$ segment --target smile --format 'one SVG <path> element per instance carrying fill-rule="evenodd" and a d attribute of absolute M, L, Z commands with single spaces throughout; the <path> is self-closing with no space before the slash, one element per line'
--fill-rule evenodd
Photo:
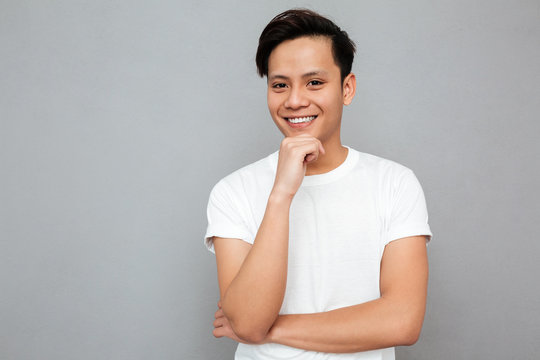
<path fill-rule="evenodd" d="M 315 119 L 318 116 L 309 116 L 305 117 L 288 117 L 290 118 L 285 117 L 285 118 L 288 122 L 296 124 L 299 123 L 304 123 L 309 122 Z"/>

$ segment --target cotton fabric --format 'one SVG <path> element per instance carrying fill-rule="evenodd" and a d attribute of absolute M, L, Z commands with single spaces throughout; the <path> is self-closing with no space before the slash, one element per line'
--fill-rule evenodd
<path fill-rule="evenodd" d="M 428 224 L 428 216 L 425 198 L 421 185 L 412 170 L 396 162 L 344 146 L 348 149 L 346 160 L 331 172 L 305 177 L 291 204 L 289 223 L 289 258 L 286 291 L 280 314 L 296 314 L 322 312 L 370 301 L 379 298 L 380 265 L 385 246 L 390 242 L 407 236 L 426 235 L 426 242 L 431 241 L 432 233 Z M 211 190 L 207 210 L 208 225 L 204 240 L 207 248 L 214 253 L 212 237 L 235 238 L 253 244 L 265 211 L 268 198 L 274 182 L 279 154 L 279 149 L 265 158 L 243 167 L 220 180 Z M 277 344 L 249 345 L 240 343 L 235 354 L 235 360 L 314 359 L 394 360 L 394 348 L 348 354 L 333 354 L 308 351 Z"/>

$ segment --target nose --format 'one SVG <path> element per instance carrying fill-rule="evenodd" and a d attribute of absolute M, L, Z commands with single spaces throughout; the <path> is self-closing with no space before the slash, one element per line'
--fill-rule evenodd
<path fill-rule="evenodd" d="M 309 106 L 309 100 L 304 92 L 302 88 L 295 87 L 290 90 L 287 98 L 284 104 L 285 108 L 296 109 Z"/>

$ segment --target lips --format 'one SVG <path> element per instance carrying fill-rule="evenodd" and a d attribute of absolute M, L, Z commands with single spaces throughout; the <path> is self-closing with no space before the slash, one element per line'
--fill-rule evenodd
<path fill-rule="evenodd" d="M 306 123 L 310 122 L 316 118 L 318 116 L 314 115 L 310 115 L 312 116 L 302 116 L 288 117 L 284 117 L 288 122 L 293 124 Z"/>
<path fill-rule="evenodd" d="M 286 121 L 286 122 L 289 127 L 290 128 L 299 130 L 311 127 L 311 126 L 314 122 L 314 121 L 317 117 L 317 115 L 311 115 L 309 116 L 303 116 L 287 117 L 283 117 Z"/>

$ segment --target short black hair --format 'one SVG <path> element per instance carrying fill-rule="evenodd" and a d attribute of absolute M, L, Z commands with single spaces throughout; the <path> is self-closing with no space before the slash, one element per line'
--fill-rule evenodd
<path fill-rule="evenodd" d="M 281 43 L 287 40 L 292 40 L 300 37 L 307 36 L 313 37 L 322 36 L 329 38 L 332 43 L 332 50 L 334 61 L 340 69 L 341 79 L 342 82 L 351 71 L 354 55 L 356 48 L 354 43 L 349 37 L 347 33 L 339 28 L 334 22 L 309 9 L 298 8 L 285 11 L 272 19 L 261 33 L 256 55 L 256 62 L 258 74 L 262 77 L 268 75 L 268 60 L 272 51 Z"/>

